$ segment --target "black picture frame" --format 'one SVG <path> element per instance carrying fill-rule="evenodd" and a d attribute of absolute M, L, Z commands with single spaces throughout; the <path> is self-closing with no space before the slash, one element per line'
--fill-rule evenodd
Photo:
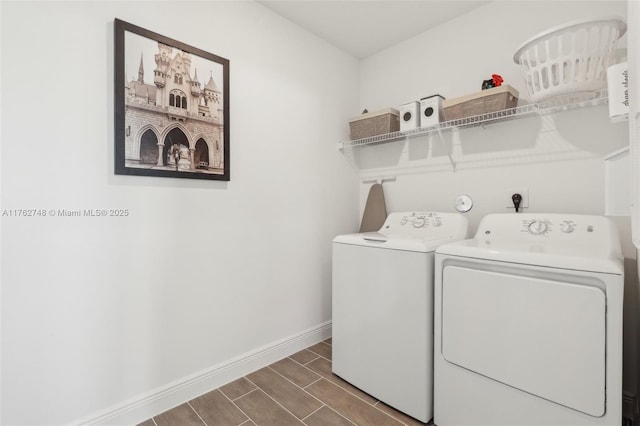
<path fill-rule="evenodd" d="M 114 22 L 115 84 L 115 174 L 230 181 L 229 82 L 229 60 L 116 18 Z"/>

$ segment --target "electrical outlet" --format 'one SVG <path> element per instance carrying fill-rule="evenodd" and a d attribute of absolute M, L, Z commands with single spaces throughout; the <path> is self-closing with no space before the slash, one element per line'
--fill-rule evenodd
<path fill-rule="evenodd" d="M 515 210 L 514 205 L 512 199 L 513 194 L 519 194 L 522 196 L 522 200 L 520 204 L 520 209 L 529 207 L 529 193 L 528 188 L 515 188 L 517 189 L 512 189 L 504 192 L 502 199 L 505 203 L 505 207 Z"/>

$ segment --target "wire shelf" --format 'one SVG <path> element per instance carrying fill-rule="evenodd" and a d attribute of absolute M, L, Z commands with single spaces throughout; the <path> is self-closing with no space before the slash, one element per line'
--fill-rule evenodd
<path fill-rule="evenodd" d="M 389 133 L 360 139 L 339 142 L 339 150 L 389 142 L 410 137 L 446 132 L 455 129 L 481 126 L 487 124 L 502 122 L 527 117 L 539 115 L 546 115 L 568 110 L 608 104 L 608 93 L 606 88 L 598 91 L 590 92 L 576 93 L 546 100 L 536 103 L 523 105 L 508 109 L 442 122 L 433 126 Z"/>

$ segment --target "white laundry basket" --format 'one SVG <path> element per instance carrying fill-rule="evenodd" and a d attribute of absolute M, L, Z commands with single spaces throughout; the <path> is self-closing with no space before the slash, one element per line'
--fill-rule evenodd
<path fill-rule="evenodd" d="M 626 31 L 626 23 L 620 17 L 605 18 L 576 21 L 544 31 L 522 44 L 514 55 L 514 61 L 522 66 L 525 72 L 525 81 L 531 100 L 535 101 L 576 92 L 588 92 L 606 87 L 607 68 L 615 63 L 615 51 L 618 40 Z"/>

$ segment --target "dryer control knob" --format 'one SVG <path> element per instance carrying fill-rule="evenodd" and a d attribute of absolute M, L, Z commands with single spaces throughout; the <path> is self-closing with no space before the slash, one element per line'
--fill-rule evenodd
<path fill-rule="evenodd" d="M 424 226 L 426 222 L 424 217 L 416 217 L 413 222 L 414 229 L 415 228 L 420 228 Z"/>
<path fill-rule="evenodd" d="M 561 225 L 561 231 L 564 233 L 570 233 L 574 231 L 574 225 L 570 223 L 566 223 L 566 222 Z"/>
<path fill-rule="evenodd" d="M 540 220 L 533 220 L 528 226 L 528 230 L 531 234 L 536 235 L 540 235 L 544 234 L 547 230 L 548 229 L 548 225 L 544 222 Z"/>
<path fill-rule="evenodd" d="M 440 227 L 441 225 L 441 220 L 438 218 L 434 218 L 432 222 L 432 225 L 435 227 Z"/>

